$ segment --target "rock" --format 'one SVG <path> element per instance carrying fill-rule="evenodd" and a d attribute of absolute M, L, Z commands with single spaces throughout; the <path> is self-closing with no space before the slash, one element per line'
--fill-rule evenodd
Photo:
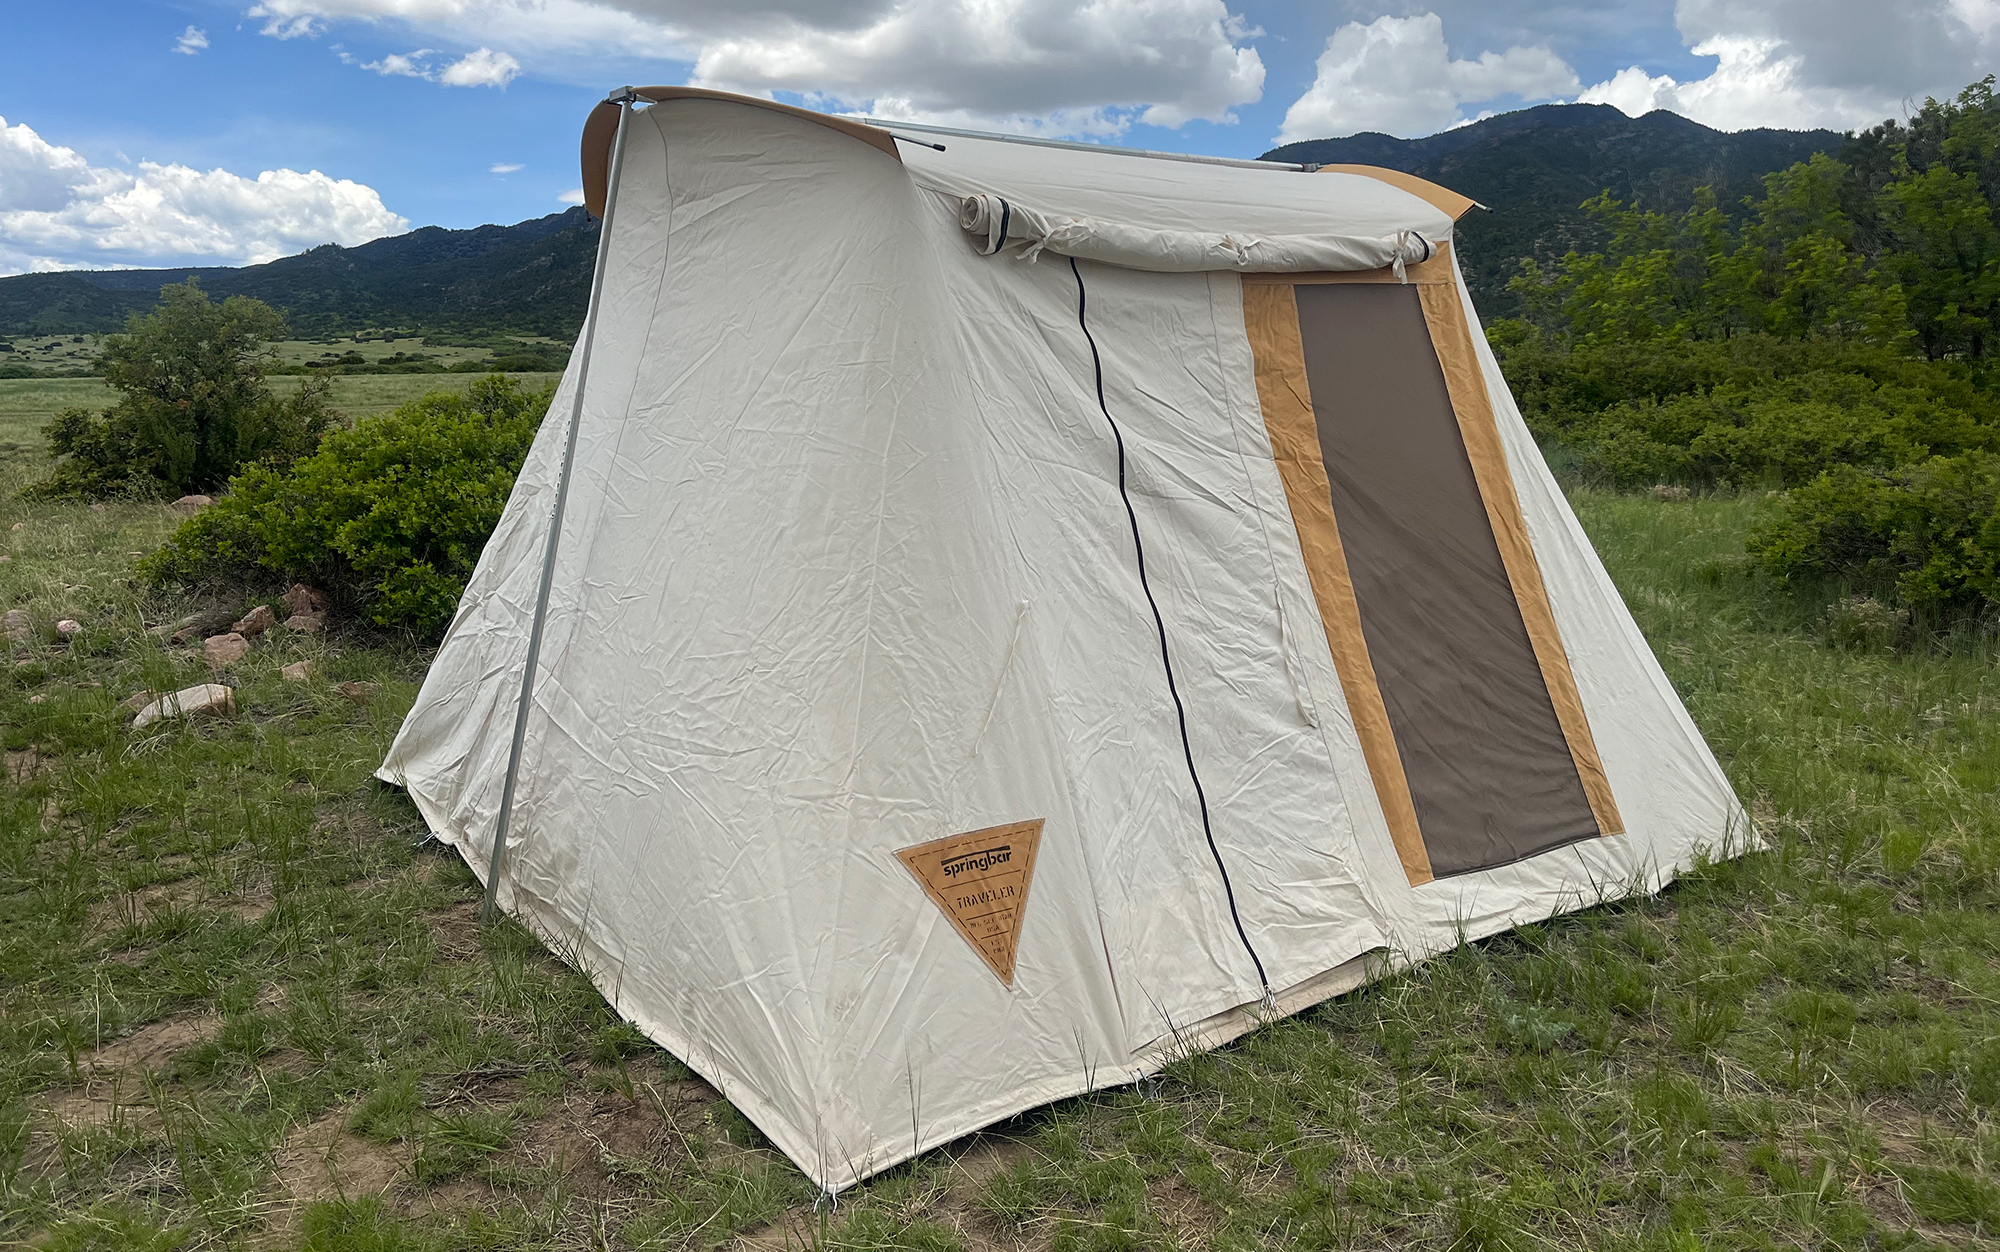
<path fill-rule="evenodd" d="M 294 585 L 280 598 L 293 615 L 324 615 L 329 603 L 327 596 L 316 588 L 301 583 Z"/>
<path fill-rule="evenodd" d="M 71 639 L 82 632 L 84 628 L 81 623 L 73 619 L 62 619 L 55 624 L 55 631 L 66 640 Z"/>
<path fill-rule="evenodd" d="M 222 669 L 242 658 L 249 651 L 249 642 L 241 635 L 233 632 L 210 637 L 204 642 L 203 651 L 204 657 L 212 668 Z"/>
<path fill-rule="evenodd" d="M 186 618 L 174 629 L 169 641 L 179 645 L 221 633 L 227 633 L 239 614 L 235 610 L 209 609 Z"/>
<path fill-rule="evenodd" d="M 301 682 L 309 680 L 313 675 L 315 667 L 310 660 L 303 660 L 281 667 L 280 676 L 286 681 Z"/>
<path fill-rule="evenodd" d="M 174 501 L 171 507 L 176 511 L 190 516 L 213 504 L 214 500 L 210 496 L 198 494 L 190 494 L 182 497 Z"/>
<path fill-rule="evenodd" d="M 283 621 L 284 627 L 288 630 L 303 633 L 315 634 L 324 631 L 324 618 L 317 614 L 297 613 Z"/>
<path fill-rule="evenodd" d="M 1664 501 L 1680 501 L 1687 500 L 1690 496 L 1690 491 L 1686 486 L 1671 484 L 1658 484 L 1651 488 L 1650 494 L 1654 499 Z"/>
<path fill-rule="evenodd" d="M 18 609 L 10 609 L 0 616 L 0 630 L 10 642 L 23 643 L 30 642 L 33 635 L 32 623 L 25 611 Z"/>
<path fill-rule="evenodd" d="M 366 705 L 379 689 L 379 684 L 372 682 L 352 681 L 338 684 L 336 690 L 344 697 L 358 705 Z"/>
<path fill-rule="evenodd" d="M 31 695 L 26 698 L 26 703 L 30 705 L 39 705 L 46 702 L 47 696 L 40 694 Z"/>
<path fill-rule="evenodd" d="M 235 711 L 233 692 L 229 687 L 218 684 L 202 684 L 181 690 L 159 699 L 141 709 L 133 721 L 132 728 L 137 731 L 157 722 L 178 716 L 232 716 Z"/>
<path fill-rule="evenodd" d="M 17 522 L 11 527 L 11 531 L 16 532 L 23 531 L 26 527 L 26 522 Z"/>
<path fill-rule="evenodd" d="M 121 714 L 134 713 L 162 697 L 160 693 L 142 689 L 118 704 L 118 710 Z"/>
<path fill-rule="evenodd" d="M 11 563 L 12 559 L 11 555 L 0 554 L 0 564 Z"/>
<path fill-rule="evenodd" d="M 259 635 L 279 621 L 275 613 L 268 605 L 259 605 L 244 617 L 231 625 L 231 630 L 246 637 Z"/>

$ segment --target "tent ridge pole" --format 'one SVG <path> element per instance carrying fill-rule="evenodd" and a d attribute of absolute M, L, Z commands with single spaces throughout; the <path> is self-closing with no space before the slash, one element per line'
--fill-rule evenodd
<path fill-rule="evenodd" d="M 589 367 L 601 304 L 614 209 L 622 166 L 622 149 L 636 94 L 628 86 L 608 96 L 620 109 L 611 156 L 609 177 L 578 368 L 578 375 L 545 546 L 500 806 L 488 863 L 480 923 L 486 924 L 494 914 L 534 684 L 581 418 Z"/>

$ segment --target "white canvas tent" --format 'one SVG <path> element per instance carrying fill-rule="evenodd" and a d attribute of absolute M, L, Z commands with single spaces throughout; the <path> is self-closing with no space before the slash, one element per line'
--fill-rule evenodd
<path fill-rule="evenodd" d="M 1740 851 L 1750 837 L 1738 804 L 1543 464 L 1478 328 L 1450 244 L 1465 198 L 1392 171 L 1197 161 L 876 126 L 688 88 L 653 88 L 594 114 L 583 144 L 587 197 L 606 222 L 589 327 L 414 708 L 382 767 L 519 918 L 573 952 L 618 1010 L 713 1083 L 829 1191 L 1034 1105 L 1145 1075 L 1188 1046 L 1211 1046 L 1457 942 L 1666 883 L 1695 857 Z M 493 855 L 513 756 L 518 763 L 502 851 Z"/>

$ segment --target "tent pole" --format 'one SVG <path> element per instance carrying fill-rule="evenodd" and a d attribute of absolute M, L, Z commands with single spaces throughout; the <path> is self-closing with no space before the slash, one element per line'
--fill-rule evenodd
<path fill-rule="evenodd" d="M 553 580 L 556 557 L 577 440 L 592 349 L 599 317 L 614 210 L 621 170 L 622 147 L 636 94 L 627 86 L 609 97 L 620 109 L 610 161 L 610 171 L 572 407 L 544 551 L 504 785 L 489 861 L 480 921 L 484 925 L 494 913 L 524 742 L 526 727 Z"/>

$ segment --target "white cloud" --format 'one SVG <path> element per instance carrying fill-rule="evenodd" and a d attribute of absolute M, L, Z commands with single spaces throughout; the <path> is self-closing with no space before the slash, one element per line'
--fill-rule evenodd
<path fill-rule="evenodd" d="M 558 198 L 559 202 L 566 205 L 581 205 L 585 203 L 585 194 L 582 188 L 578 188 L 562 192 Z"/>
<path fill-rule="evenodd" d="M 385 76 L 402 76 L 428 80 L 434 77 L 425 60 L 431 53 L 431 49 L 420 49 L 408 54 L 388 54 L 378 61 L 361 63 L 360 68 Z"/>
<path fill-rule="evenodd" d="M 525 166 L 520 163 L 495 163 L 490 168 L 490 173 L 497 175 L 505 175 L 521 171 Z"/>
<path fill-rule="evenodd" d="M 481 86 L 503 88 L 521 72 L 521 65 L 512 55 L 481 47 L 442 70 L 438 80 L 447 86 L 468 87 Z"/>
<path fill-rule="evenodd" d="M 521 69 L 509 54 L 542 69 L 559 63 L 584 64 L 611 54 L 693 62 L 695 84 L 760 94 L 782 91 L 810 93 L 826 107 L 1071 134 L 1117 134 L 1135 121 L 1175 127 L 1190 120 L 1233 121 L 1233 109 L 1261 98 L 1265 71 L 1250 29 L 1221 0 L 832 0 L 261 0 L 249 11 L 272 37 L 297 37 L 345 20 L 400 24 L 431 38 L 486 48 L 491 63 L 468 57 L 460 76 L 468 82 L 503 82 Z"/>
<path fill-rule="evenodd" d="M 1505 52 L 1484 51 L 1475 59 L 1453 59 L 1445 43 L 1442 20 L 1432 11 L 1409 17 L 1382 16 L 1369 23 L 1349 22 L 1331 36 L 1318 60 L 1315 82 L 1287 111 L 1276 142 L 1282 143 L 1375 130 L 1406 137 L 1433 133 L 1465 122 L 1463 106 L 1511 96 L 1528 103 L 1568 95 L 1580 86 L 1570 65 L 1545 45 L 1509 47 Z"/>
<path fill-rule="evenodd" d="M 1694 46 L 1695 55 L 1717 57 L 1717 68 L 1706 78 L 1679 83 L 1668 75 L 1652 76 L 1633 66 L 1581 92 L 1579 102 L 1612 104 L 1635 118 L 1655 109 L 1666 109 L 1725 132 L 1761 127 L 1796 129 L 1866 127 L 1897 111 L 1897 103 L 1872 92 L 1853 92 L 1812 85 L 1805 72 L 1805 59 L 1777 40 L 1718 35 Z"/>
<path fill-rule="evenodd" d="M 177 53 L 192 56 L 209 47 L 209 40 L 205 31 L 190 24 L 177 38 L 173 51 Z"/>
<path fill-rule="evenodd" d="M 50 144 L 25 124 L 8 125 L 0 117 L 0 271 L 191 263 L 258 263 L 328 242 L 350 245 L 409 229 L 407 220 L 387 210 L 375 189 L 315 171 L 271 170 L 249 178 L 218 169 L 202 172 L 183 165 L 139 162 L 137 173 L 91 165 L 73 149 Z"/>
<path fill-rule="evenodd" d="M 1612 104 L 1635 116 L 1654 108 L 1665 108 L 1726 131 L 1764 126 L 1796 129 L 1866 127 L 1903 112 L 1904 102 L 1928 95 L 1948 96 L 1983 74 L 1999 52 L 2000 0 L 1761 0 L 1678 0 L 1674 21 L 1695 55 L 1716 58 L 1715 68 L 1704 78 L 1682 81 L 1632 65 L 1581 93 L 1581 101 Z"/>
<path fill-rule="evenodd" d="M 521 65 L 509 54 L 481 47 L 440 69 L 434 68 L 430 60 L 437 50 L 424 48 L 405 54 L 388 54 L 378 61 L 360 63 L 360 68 L 385 76 L 404 76 L 456 87 L 504 87 L 520 74 Z M 337 53 L 345 63 L 353 63 L 351 55 L 336 47 Z"/>

